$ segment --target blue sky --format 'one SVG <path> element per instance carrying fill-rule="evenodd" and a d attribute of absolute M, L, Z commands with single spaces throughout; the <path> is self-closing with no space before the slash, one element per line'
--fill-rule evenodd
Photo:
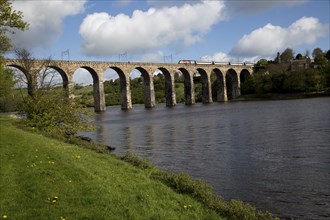
<path fill-rule="evenodd" d="M 41 58 L 50 56 L 54 59 L 62 59 L 61 52 L 69 49 L 70 59 L 77 60 L 140 61 L 165 62 L 177 62 L 181 59 L 228 61 L 255 61 L 261 58 L 275 58 L 277 51 L 282 52 L 286 48 L 290 47 L 297 53 L 304 53 L 308 50 L 312 52 L 314 48 L 318 47 L 325 51 L 329 49 L 329 0 L 304 0 L 268 1 L 254 0 L 240 1 L 236 0 L 220 1 L 196 1 L 114 0 L 110 1 L 78 0 L 61 0 L 35 1 L 23 0 L 14 2 L 14 8 L 22 11 L 26 19 L 30 24 L 30 30 L 23 32 L 18 32 L 12 37 L 17 46 L 31 49 L 36 57 Z"/>

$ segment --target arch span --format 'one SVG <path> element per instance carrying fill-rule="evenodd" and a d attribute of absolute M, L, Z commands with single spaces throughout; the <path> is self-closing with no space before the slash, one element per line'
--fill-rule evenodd
<path fill-rule="evenodd" d="M 142 67 L 137 67 L 134 69 L 136 69 L 141 72 L 141 76 L 143 77 L 144 85 L 144 98 L 145 108 L 151 108 L 155 107 L 155 94 L 154 87 L 153 78 L 147 70 Z"/>
<path fill-rule="evenodd" d="M 248 81 L 248 79 L 251 74 L 247 69 L 243 69 L 242 71 L 241 69 L 240 76 L 240 83 L 244 83 L 247 79 Z"/>
<path fill-rule="evenodd" d="M 223 102 L 228 101 L 227 95 L 226 80 L 226 79 L 223 73 L 217 68 L 216 68 L 212 70 L 212 73 L 216 75 L 216 80 L 213 85 L 212 88 L 212 90 L 214 90 L 218 102 Z"/>
<path fill-rule="evenodd" d="M 226 74 L 226 81 L 227 93 L 228 99 L 233 99 L 239 96 L 240 96 L 240 84 L 239 77 L 237 73 L 234 69 L 233 70 L 232 68 L 228 70 Z"/>
<path fill-rule="evenodd" d="M 165 78 L 165 90 L 166 106 L 170 107 L 176 105 L 176 98 L 175 87 L 174 78 L 174 74 L 171 74 L 166 68 L 162 67 L 161 67 L 157 69 L 160 70 L 163 74 Z"/>
<path fill-rule="evenodd" d="M 87 70 L 91 75 L 93 79 L 93 90 L 94 104 L 94 108 L 95 112 L 102 112 L 106 110 L 105 99 L 103 83 L 103 81 L 101 81 L 99 76 L 97 72 L 92 68 L 88 66 L 81 66 L 80 68 Z"/>
<path fill-rule="evenodd" d="M 178 69 L 182 74 L 184 78 L 184 89 L 185 103 L 186 105 L 190 105 L 195 104 L 195 97 L 194 86 L 193 77 L 189 72 L 187 69 L 181 67 L 181 68 Z"/>
<path fill-rule="evenodd" d="M 132 109 L 131 88 L 130 90 L 130 80 L 129 75 L 125 74 L 123 70 L 120 68 L 115 66 L 111 66 L 110 69 L 112 69 L 118 74 L 120 82 L 120 95 L 121 105 L 121 109 L 124 110 Z"/>
<path fill-rule="evenodd" d="M 202 102 L 205 104 L 211 103 L 213 102 L 212 98 L 212 94 L 211 83 L 210 77 L 205 70 L 201 68 L 198 68 L 196 69 L 201 76 L 202 92 Z"/>

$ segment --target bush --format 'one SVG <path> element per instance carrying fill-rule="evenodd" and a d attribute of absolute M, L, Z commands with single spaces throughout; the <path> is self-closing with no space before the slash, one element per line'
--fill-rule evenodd
<path fill-rule="evenodd" d="M 29 96 L 25 97 L 21 106 L 20 111 L 24 118 L 27 125 L 50 134 L 57 134 L 65 136 L 73 135 L 80 131 L 90 130 L 93 129 L 93 126 L 89 120 L 89 116 L 91 115 L 91 111 L 81 106 L 73 99 L 69 98 L 65 96 L 64 91 L 60 92 L 52 90 L 45 91 L 41 89 L 35 92 L 34 96 Z"/>

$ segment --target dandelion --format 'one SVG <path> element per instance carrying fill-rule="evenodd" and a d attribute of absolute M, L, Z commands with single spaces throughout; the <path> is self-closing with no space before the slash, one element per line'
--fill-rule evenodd
<path fill-rule="evenodd" d="M 56 196 L 55 196 L 51 198 L 47 198 L 47 202 L 50 203 L 56 203 L 58 201 L 58 197 Z"/>
<path fill-rule="evenodd" d="M 56 195 L 55 197 L 53 197 L 52 201 L 53 203 L 57 202 L 58 198 Z"/>

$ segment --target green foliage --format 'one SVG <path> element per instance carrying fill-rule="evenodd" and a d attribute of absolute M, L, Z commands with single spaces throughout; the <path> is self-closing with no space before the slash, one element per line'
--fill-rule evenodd
<path fill-rule="evenodd" d="M 317 64 L 317 68 L 310 68 L 306 69 L 302 68 L 298 68 L 294 70 L 289 70 L 288 65 L 284 64 L 270 64 L 266 73 L 262 71 L 253 74 L 248 80 L 241 84 L 242 95 L 253 94 L 261 95 L 271 93 L 304 93 L 317 92 L 326 90 L 329 86 L 330 76 L 330 65 L 323 55 L 321 56 L 322 64 L 318 65 Z M 314 61 L 318 63 L 318 60 Z"/>
<path fill-rule="evenodd" d="M 294 58 L 294 54 L 292 49 L 290 48 L 286 48 L 288 49 L 284 50 L 280 56 L 281 62 L 285 63 L 289 63 L 291 59 L 292 60 Z"/>
<path fill-rule="evenodd" d="M 39 130 L 52 134 L 59 134 L 65 136 L 76 134 L 77 132 L 87 130 L 91 130 L 93 127 L 89 119 L 91 115 L 91 111 L 81 106 L 73 99 L 69 98 L 65 96 L 65 92 L 60 92 L 53 90 L 46 91 L 44 90 L 39 90 L 32 96 L 27 96 L 24 100 L 21 107 L 21 112 L 26 118 L 26 124 Z"/>
<path fill-rule="evenodd" d="M 2 111 L 6 112 L 15 110 L 16 104 L 13 92 L 13 89 L 15 82 L 13 78 L 13 74 L 11 70 L 7 69 L 5 69 L 1 62 L 0 65 L 0 111 Z"/>
<path fill-rule="evenodd" d="M 0 48 L 0 56 L 1 56 L 11 48 L 11 41 L 9 37 L 7 37 L 6 32 L 10 32 L 14 33 L 14 29 L 23 30 L 27 29 L 28 25 L 27 23 L 23 21 L 23 17 L 22 12 L 13 10 L 12 7 L 12 1 L 10 0 L 0 0 L 0 43 L 1 41 Z"/>
<path fill-rule="evenodd" d="M 324 55 L 322 49 L 318 48 L 315 48 L 312 53 L 312 56 L 315 58 L 319 56 L 323 56 Z"/>

